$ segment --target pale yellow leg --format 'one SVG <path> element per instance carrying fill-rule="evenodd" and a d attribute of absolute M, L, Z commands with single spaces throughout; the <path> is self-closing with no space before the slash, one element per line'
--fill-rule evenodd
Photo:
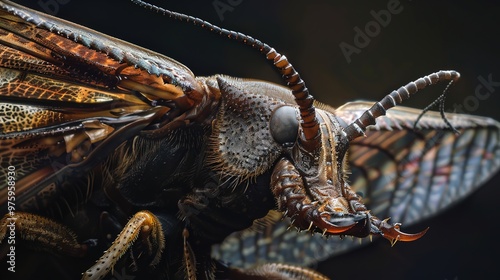
<path fill-rule="evenodd" d="M 152 254 L 153 251 L 156 250 L 155 256 L 149 266 L 155 266 L 160 261 L 162 252 L 165 246 L 163 231 L 159 221 L 155 215 L 147 211 L 140 211 L 131 218 L 117 237 L 112 244 L 109 249 L 105 251 L 103 256 L 89 269 L 83 273 L 82 279 L 96 280 L 104 278 L 113 268 L 119 259 L 133 244 L 135 240 L 139 237 L 141 238 L 141 242 L 145 242 L 145 243 L 149 249 L 148 253 Z"/>

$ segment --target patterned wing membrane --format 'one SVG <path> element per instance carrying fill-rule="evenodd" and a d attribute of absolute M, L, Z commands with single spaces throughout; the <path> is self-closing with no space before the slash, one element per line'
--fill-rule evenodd
<path fill-rule="evenodd" d="M 156 115 L 149 106 L 136 97 L 125 93 L 59 79 L 55 74 L 53 78 L 36 72 L 36 68 L 41 65 L 49 66 L 44 71 L 62 72 L 58 68 L 28 54 L 20 52 L 0 44 L 0 155 L 1 161 L 0 182 L 4 182 L 0 187 L 0 204 L 5 206 L 6 194 L 7 171 L 15 168 L 17 202 L 22 210 L 22 203 L 30 204 L 25 199 L 32 198 L 36 200 L 37 195 L 32 196 L 33 192 L 40 194 L 46 193 L 51 194 L 56 188 L 56 180 L 53 176 L 58 175 L 62 180 L 64 172 L 76 171 L 78 165 L 82 173 L 88 170 L 81 165 L 91 167 L 92 151 L 108 139 L 116 139 L 113 144 L 108 140 L 108 149 L 118 144 L 119 135 L 130 134 L 121 128 L 141 123 L 144 117 Z M 74 168 L 65 168 L 73 164 Z"/>
<path fill-rule="evenodd" d="M 469 115 L 447 114 L 448 121 L 461 133 L 457 135 L 447 128 L 439 113 L 429 111 L 419 121 L 417 130 L 413 130 L 414 121 L 422 111 L 414 109 L 402 107 L 389 110 L 387 116 L 377 119 L 377 126 L 371 127 L 366 138 L 358 138 L 351 145 L 349 160 L 352 173 L 352 185 L 355 190 L 365 194 L 368 206 L 377 216 L 388 217 L 408 225 L 429 217 L 464 198 L 480 186 L 499 170 L 500 164 L 500 125 L 497 121 L 487 118 Z M 338 109 L 339 115 L 348 123 L 352 121 L 352 117 L 360 115 L 369 104 L 361 102 L 347 104 Z"/>
<path fill-rule="evenodd" d="M 87 176 L 90 170 L 105 159 L 121 143 L 136 136 L 141 130 L 168 115 L 175 108 L 177 114 L 181 110 L 187 110 L 194 103 L 184 93 L 189 91 L 194 99 L 198 98 L 194 77 L 189 69 L 172 59 L 71 23 L 24 8 L 3 0 L 0 4 L 0 156 L 1 162 L 0 181 L 0 197 L 1 213 L 7 206 L 7 172 L 15 169 L 16 181 L 16 210 L 44 209 L 70 179 L 79 176 Z M 168 106 L 152 106 L 159 100 Z M 169 118 L 161 121 L 167 123 Z"/>
<path fill-rule="evenodd" d="M 180 97 L 196 87 L 194 75 L 187 67 L 172 59 L 160 54 L 121 40 L 55 17 L 50 16 L 18 5 L 9 1 L 1 1 L 0 6 L 0 38 L 2 45 L 13 48 L 12 63 L 6 67 L 25 70 L 19 65 L 30 65 L 30 70 L 57 76 L 85 83 L 107 86 L 116 86 L 129 87 L 143 85 L 142 89 L 148 91 L 152 94 L 161 94 L 157 90 L 168 92 L 171 97 Z M 28 55 L 39 60 L 29 60 L 23 55 Z M 126 77 L 126 79 L 116 80 L 117 76 Z"/>
<path fill-rule="evenodd" d="M 118 145 L 134 136 L 165 112 L 161 107 L 150 108 L 144 105 L 135 104 L 125 107 L 110 108 L 115 100 L 112 93 L 107 95 L 102 92 L 93 92 L 97 95 L 103 94 L 102 99 L 77 102 L 64 102 L 54 101 L 49 98 L 45 99 L 40 98 L 33 102 L 25 98 L 6 98 L 2 90 L 13 85 L 17 82 L 0 86 L 0 132 L 0 156 L 1 160 L 0 183 L 0 205 L 6 208 L 7 190 L 6 184 L 8 171 L 15 171 L 16 189 L 16 204 L 20 210 L 43 209 L 56 194 L 60 192 L 59 188 L 70 178 L 85 175 L 91 168 L 104 160 Z M 49 80 L 50 84 L 40 84 L 33 88 L 33 93 L 59 90 L 67 92 L 71 95 L 79 93 L 72 92 L 71 86 L 76 91 L 87 91 L 86 87 L 73 85 L 66 88 L 63 82 L 56 86 L 57 81 Z M 25 82 L 18 81 L 20 87 L 28 88 L 32 86 Z M 11 88 L 8 92 L 16 91 Z"/>
<path fill-rule="evenodd" d="M 500 124 L 496 121 L 488 118 L 467 115 L 447 114 L 448 121 L 461 133 L 457 135 L 450 131 L 437 112 L 428 112 L 420 119 L 416 131 L 412 128 L 421 111 L 403 107 L 397 107 L 388 111 L 386 116 L 378 117 L 376 126 L 369 127 L 365 138 L 361 137 L 352 142 L 348 155 L 351 172 L 349 179 L 354 190 L 363 194 L 368 207 L 378 217 L 392 217 L 391 222 L 400 222 L 407 226 L 420 221 L 433 215 L 465 198 L 497 172 L 500 167 Z M 235 266 L 245 267 L 264 262 L 282 262 L 296 264 L 311 264 L 367 243 L 367 239 L 359 240 L 333 238 L 327 239 L 318 234 L 312 235 L 306 232 L 298 232 L 292 228 L 287 230 L 291 222 L 286 219 L 281 221 L 279 213 L 273 213 L 269 223 L 262 228 L 257 227 L 231 235 L 221 245 L 214 247 L 213 252 L 216 258 L 226 261 Z M 335 114 L 350 124 L 373 104 L 366 102 L 352 102 L 335 110 Z"/>

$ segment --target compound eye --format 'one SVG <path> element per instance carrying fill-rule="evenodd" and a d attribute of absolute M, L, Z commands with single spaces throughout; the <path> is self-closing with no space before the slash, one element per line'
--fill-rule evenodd
<path fill-rule="evenodd" d="M 298 135 L 299 123 L 297 116 L 297 111 L 294 107 L 288 106 L 282 106 L 275 110 L 272 115 L 270 121 L 270 131 L 272 136 L 276 142 L 284 146 L 288 147 L 293 146 L 296 141 Z"/>

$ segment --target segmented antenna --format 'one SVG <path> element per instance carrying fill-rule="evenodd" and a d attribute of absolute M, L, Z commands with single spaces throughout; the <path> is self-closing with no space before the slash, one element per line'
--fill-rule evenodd
<path fill-rule="evenodd" d="M 451 81 L 445 91 L 446 92 L 451 84 L 459 79 L 461 75 L 457 72 L 452 70 L 450 71 L 439 71 L 418 79 L 405 85 L 385 96 L 381 101 L 374 104 L 371 108 L 366 111 L 357 119 L 343 130 L 349 142 L 358 137 L 363 136 L 368 126 L 377 124 L 376 123 L 375 119 L 382 115 L 385 115 L 387 110 L 401 103 L 405 100 L 410 98 L 414 94 L 420 90 L 430 85 L 433 85 L 443 81 Z M 456 131 L 446 119 L 444 115 L 443 105 L 441 105 L 442 116 L 446 123 L 452 130 Z M 444 97 L 441 96 L 437 99 L 442 102 Z"/>
<path fill-rule="evenodd" d="M 278 69 L 287 85 L 291 89 L 300 110 L 302 120 L 301 125 L 304 135 L 303 141 L 309 142 L 307 147 L 315 147 L 319 142 L 321 138 L 317 137 L 319 130 L 319 125 L 315 113 L 315 107 L 313 106 L 314 98 L 309 92 L 299 74 L 294 68 L 284 55 L 279 54 L 276 50 L 265 43 L 239 32 L 232 31 L 219 27 L 201 19 L 176 12 L 170 11 L 165 9 L 148 3 L 141 0 L 131 0 L 132 2 L 141 6 L 179 21 L 192 22 L 194 25 L 227 38 L 238 41 L 253 48 L 266 55 L 266 59 L 272 62 L 274 66 Z"/>

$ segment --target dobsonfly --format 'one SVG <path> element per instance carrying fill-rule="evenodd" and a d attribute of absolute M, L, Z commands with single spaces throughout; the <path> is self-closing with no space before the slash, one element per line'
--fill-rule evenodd
<path fill-rule="evenodd" d="M 255 32 L 254 34 L 256 34 Z M 189 64 L 188 63 L 188 65 L 189 65 Z M 229 261 L 230 261 L 230 260 L 229 259 Z"/>

